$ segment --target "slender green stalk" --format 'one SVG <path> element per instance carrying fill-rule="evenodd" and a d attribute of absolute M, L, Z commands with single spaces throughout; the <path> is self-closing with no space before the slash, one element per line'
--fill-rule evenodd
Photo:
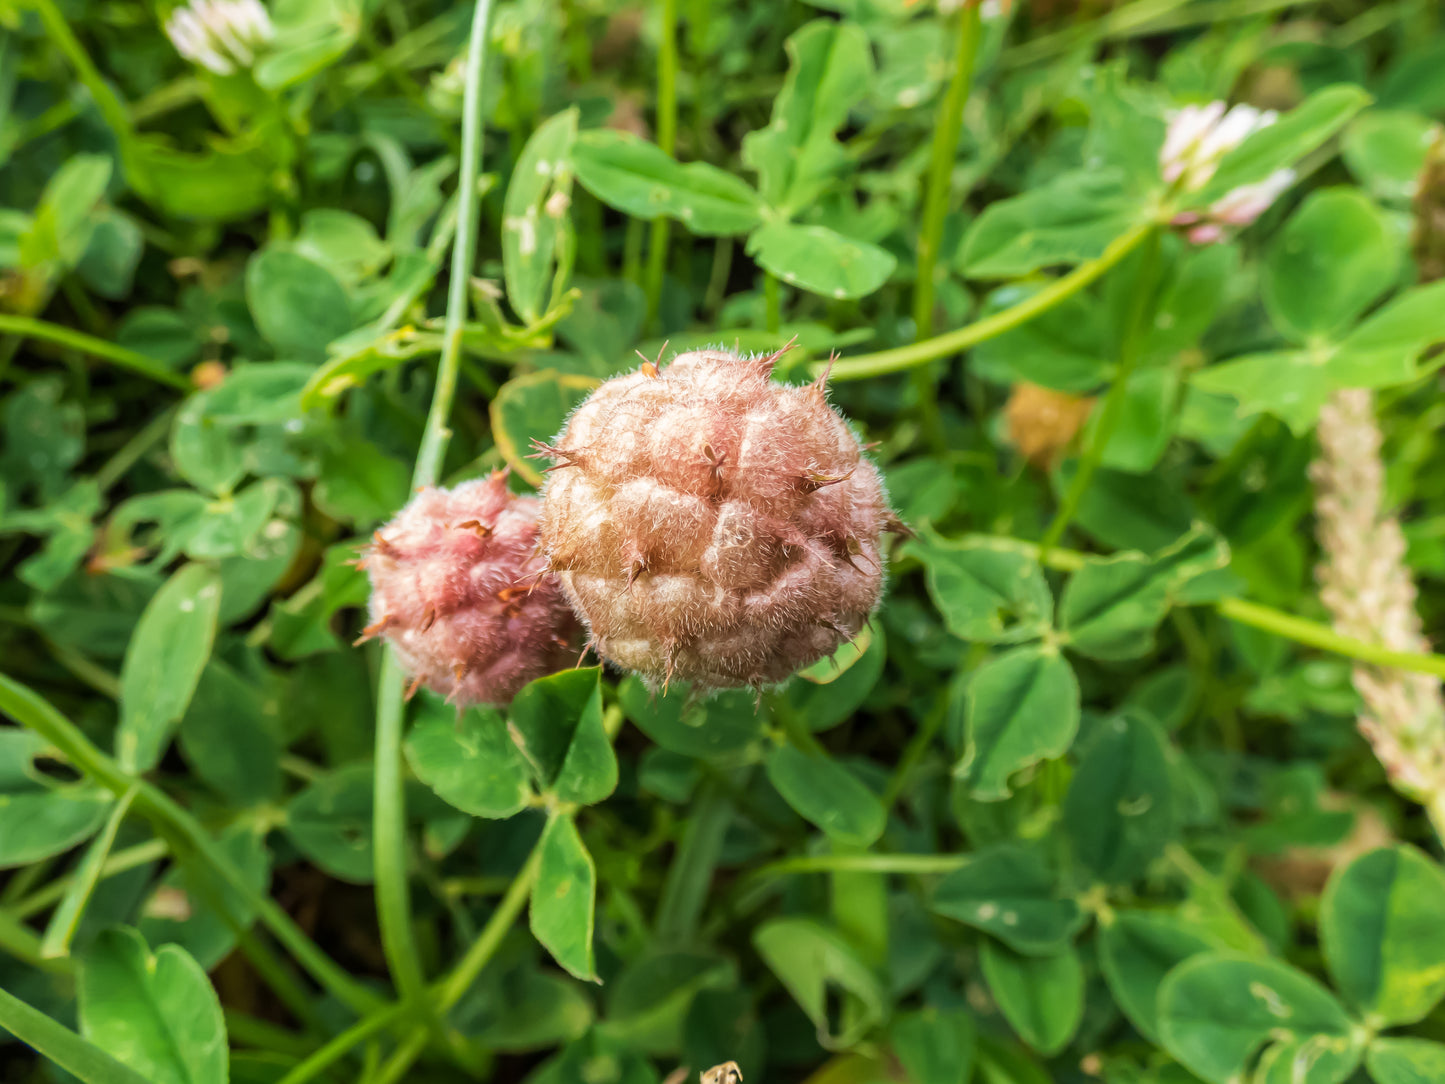
<path fill-rule="evenodd" d="M 512 881 L 480 934 L 451 974 L 431 987 L 429 995 L 436 1015 L 444 1015 L 461 999 L 493 957 L 524 907 L 535 879 L 540 859 L 540 847 L 536 847 Z M 281 1080 L 278 1084 L 306 1084 L 356 1047 L 392 1024 L 404 1019 L 412 1010 L 411 1005 L 393 1004 L 377 1010 L 328 1043 Z M 427 1027 L 419 1027 L 401 1044 L 380 1078 L 396 1080 L 408 1069 L 425 1045 Z"/>
<path fill-rule="evenodd" d="M 677 852 L 665 879 L 654 926 L 658 940 L 667 944 L 685 944 L 693 937 L 709 893 L 726 831 L 733 815 L 733 809 L 721 787 L 707 779 L 702 785 L 690 811 Z"/>
<path fill-rule="evenodd" d="M 128 108 L 107 83 L 72 31 L 66 19 L 52 0 L 31 0 L 31 5 L 38 15 L 47 34 L 73 67 L 79 79 L 89 92 L 101 114 L 120 140 L 123 149 L 134 132 Z"/>
<path fill-rule="evenodd" d="M 938 263 L 945 220 L 949 208 L 953 167 L 958 148 L 964 111 L 970 93 L 980 35 L 981 19 L 978 3 L 966 3 L 957 15 L 957 37 L 952 75 L 935 124 L 918 246 L 913 308 L 917 342 L 933 336 L 936 284 L 942 271 Z M 932 374 L 920 367 L 912 373 L 925 435 L 936 452 L 947 450 L 937 405 L 936 382 Z"/>
<path fill-rule="evenodd" d="M 766 330 L 772 333 L 778 332 L 781 325 L 781 284 L 774 274 L 764 272 L 765 325 Z"/>
<path fill-rule="evenodd" d="M 1445 679 L 1445 655 L 1403 652 L 1343 636 L 1328 626 L 1243 599 L 1227 597 L 1212 603 L 1214 610 L 1225 618 L 1263 630 L 1297 643 L 1374 665 L 1433 675 Z M 1077 571 L 1085 565 L 1089 555 L 1066 549 L 1051 549 L 1045 556 L 1038 544 L 1010 538 L 978 535 L 969 537 L 969 541 L 1005 551 L 1027 554 L 1060 571 Z"/>
<path fill-rule="evenodd" d="M 1024 65 L 1052 58 L 1080 46 L 1091 45 L 1108 38 L 1127 34 L 1188 5 L 1192 0 L 1137 0 L 1081 25 L 1072 25 L 1053 33 L 1040 36 L 1004 52 L 999 59 L 1006 66 Z"/>
<path fill-rule="evenodd" d="M 317 1077 L 359 1045 L 403 1018 L 408 1013 L 408 1007 L 399 1003 L 388 1006 L 365 1017 L 334 1038 L 297 1065 L 280 1080 L 277 1084 L 305 1084 Z"/>
<path fill-rule="evenodd" d="M 0 314 L 0 333 L 14 334 L 21 337 L 49 341 L 113 363 L 118 366 L 176 388 L 189 390 L 191 385 L 185 376 L 168 369 L 150 357 L 84 333 L 65 327 L 29 317 Z"/>
<path fill-rule="evenodd" d="M 147 1084 L 146 1078 L 115 1059 L 109 1054 L 43 1013 L 0 988 L 0 1025 L 17 1038 L 86 1084 Z"/>
<path fill-rule="evenodd" d="M 662 0 L 657 63 L 657 88 L 656 141 L 659 148 L 669 155 L 675 154 L 678 110 L 677 96 L 678 50 L 678 0 Z M 665 216 L 660 216 L 652 221 L 645 287 L 647 303 L 646 318 L 648 326 L 653 326 L 658 314 L 670 236 L 670 220 Z"/>
<path fill-rule="evenodd" d="M 228 1038 L 235 1044 L 284 1054 L 296 1059 L 305 1058 L 315 1045 L 304 1035 L 235 1009 L 223 1006 Z"/>
<path fill-rule="evenodd" d="M 1215 608 L 1220 615 L 1234 621 L 1269 632 L 1289 640 L 1363 662 L 1402 670 L 1429 674 L 1445 679 L 1445 655 L 1403 652 L 1342 636 L 1327 626 L 1239 598 L 1226 598 L 1215 603 Z"/>
<path fill-rule="evenodd" d="M 134 810 L 150 818 L 159 831 L 173 838 L 172 847 L 180 858 L 191 853 L 235 893 L 318 984 L 354 1011 L 362 1014 L 382 1004 L 382 1000 L 329 958 L 270 897 L 255 890 L 244 875 L 218 847 L 196 819 L 156 786 L 130 775 L 37 693 L 6 675 L 0 673 L 0 709 L 43 738 L 83 774 L 120 797 L 135 786 Z"/>
<path fill-rule="evenodd" d="M 1100 256 L 1079 266 L 1016 305 L 966 326 L 911 345 L 840 360 L 833 364 L 831 381 L 864 379 L 905 371 L 937 359 L 949 356 L 1023 325 L 1089 286 L 1141 245 L 1156 227 L 1148 221 L 1132 227 L 1111 242 Z M 811 368 L 814 375 L 821 375 L 828 366 L 816 362 Z"/>
<path fill-rule="evenodd" d="M 375 892 L 383 951 L 402 1002 L 421 1002 L 426 981 L 411 925 L 411 904 L 408 880 L 402 745 L 404 676 L 393 651 L 387 649 L 379 682 L 374 787 L 374 852 Z M 476 253 L 478 204 L 477 183 L 481 168 L 483 127 L 481 90 L 487 55 L 487 36 L 491 7 L 490 0 L 476 0 L 471 30 L 463 112 L 462 150 L 459 176 L 457 228 L 454 242 L 441 356 L 433 396 L 413 475 L 413 489 L 433 485 L 437 481 L 451 434 L 448 423 L 456 390 L 462 350 L 462 337 L 468 309 L 468 290 Z"/>
<path fill-rule="evenodd" d="M 169 431 L 177 409 L 173 406 L 159 413 L 107 460 L 95 474 L 94 479 L 99 491 L 103 494 L 124 477 L 129 470 L 153 447 L 165 438 Z"/>
<path fill-rule="evenodd" d="M 1132 309 L 1120 348 L 1120 362 L 1086 449 L 1080 460 L 1061 505 L 1042 540 L 1041 560 L 1046 562 L 1048 551 L 1058 543 L 1077 512 L 1080 503 L 1102 461 L 1103 455 L 1117 425 L 1127 392 L 1129 379 L 1142 351 L 1147 325 L 1152 320 L 1157 292 L 1155 280 L 1160 246 L 1160 230 L 1153 229 L 1145 246 L 1138 277 L 1136 281 Z"/>
<path fill-rule="evenodd" d="M 127 815 L 138 792 L 133 785 L 114 805 L 104 827 L 91 843 L 70 885 L 48 924 L 40 949 L 42 955 L 51 958 L 68 957 L 73 937 L 86 908 L 100 879 L 103 866 L 110 853 L 122 822 Z"/>
<path fill-rule="evenodd" d="M 749 880 L 758 880 L 787 875 L 844 871 L 853 872 L 909 874 L 940 874 L 950 872 L 966 864 L 970 856 L 962 854 L 826 854 L 785 858 L 760 867 L 749 874 Z"/>
<path fill-rule="evenodd" d="M 169 853 L 169 847 L 163 840 L 155 839 L 130 847 L 110 855 L 102 865 L 99 879 L 103 880 L 162 858 Z M 57 878 L 4 910 L 17 919 L 24 919 L 55 905 L 69 890 L 74 881 L 74 875 Z"/>

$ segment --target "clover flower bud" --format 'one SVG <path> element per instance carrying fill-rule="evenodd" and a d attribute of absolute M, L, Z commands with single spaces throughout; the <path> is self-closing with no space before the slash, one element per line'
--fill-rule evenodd
<path fill-rule="evenodd" d="M 590 644 L 603 658 L 656 684 L 678 677 L 705 689 L 774 684 L 832 652 L 859 632 L 880 600 L 884 581 L 880 533 L 905 530 L 889 508 L 880 478 L 844 419 L 827 403 L 823 378 L 808 387 L 790 387 L 769 380 L 779 353 L 750 358 L 711 348 L 682 354 L 663 369 L 652 363 L 603 383 L 573 414 L 554 444 L 540 449 L 555 461 L 545 488 L 540 534 L 552 569 L 590 632 Z"/>
<path fill-rule="evenodd" d="M 165 24 L 165 32 L 181 56 L 220 76 L 230 75 L 253 64 L 260 49 L 274 38 L 274 27 L 266 10 L 258 0 L 191 0 L 190 6 L 177 7 Z"/>
<path fill-rule="evenodd" d="M 1188 193 L 1201 191 L 1215 174 L 1222 159 L 1254 133 L 1274 124 L 1279 114 L 1239 104 L 1227 110 L 1224 102 L 1216 101 L 1203 106 L 1188 105 L 1172 114 L 1160 158 L 1161 174 L 1166 181 Z M 1224 240 L 1230 229 L 1251 225 L 1296 180 L 1294 170 L 1281 169 L 1261 181 L 1233 188 L 1203 210 L 1185 212 L 1174 217 L 1174 224 L 1187 227 L 1186 236 L 1194 244 L 1208 244 Z"/>
<path fill-rule="evenodd" d="M 357 643 L 381 635 L 391 644 L 411 682 L 409 695 L 422 683 L 460 707 L 478 703 L 505 704 L 528 682 L 574 663 L 576 621 L 537 549 L 538 499 L 510 494 L 502 472 L 452 488 L 423 488 L 390 522 L 376 532 L 358 565 L 366 570 L 371 581 L 370 622 Z"/>

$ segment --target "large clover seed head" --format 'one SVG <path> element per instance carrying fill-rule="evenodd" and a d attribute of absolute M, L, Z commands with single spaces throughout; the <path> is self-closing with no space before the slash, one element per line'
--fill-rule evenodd
<path fill-rule="evenodd" d="M 554 461 L 545 489 L 540 535 L 552 570 L 590 632 L 590 645 L 604 658 L 657 684 L 676 677 L 703 689 L 774 684 L 832 652 L 859 632 L 880 600 L 884 579 L 879 535 L 902 526 L 891 511 L 878 473 L 848 425 L 827 401 L 823 382 L 794 388 L 769 379 L 778 354 L 746 358 L 718 349 L 682 353 L 663 369 L 647 362 L 637 371 L 609 379 L 579 406 L 553 444 L 542 448 Z"/>

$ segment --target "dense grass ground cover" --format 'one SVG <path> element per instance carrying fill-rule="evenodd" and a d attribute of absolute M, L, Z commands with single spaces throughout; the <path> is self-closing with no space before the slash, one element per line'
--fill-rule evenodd
<path fill-rule="evenodd" d="M 1438 361 L 1445 336 L 1445 29 L 1433 0 L 1134 0 L 500 1 L 0 0 L 0 1028 L 0 1079 L 98 1084 L 529 1081 L 533 1084 L 678 1084 L 732 1060 L 748 1084 L 1022 1084 L 1099 1079 L 1115 1084 L 1424 1084 L 1445 1081 L 1445 709 L 1441 702 L 1445 500 Z M 864 631 L 786 684 L 708 693 L 583 661 L 529 685 L 508 705 L 457 710 L 408 678 L 369 625 L 366 548 L 420 487 L 506 475 L 518 495 L 542 486 L 548 462 L 533 453 L 604 380 L 703 346 L 778 355 L 775 380 L 823 383 L 876 462 L 905 531 L 883 535 L 888 591 Z"/>

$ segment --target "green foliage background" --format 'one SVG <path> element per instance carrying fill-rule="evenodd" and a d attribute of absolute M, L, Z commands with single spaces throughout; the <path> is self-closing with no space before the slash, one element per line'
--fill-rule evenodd
<path fill-rule="evenodd" d="M 275 0 L 275 37 L 250 66 L 221 76 L 182 60 L 163 31 L 169 0 L 0 0 L 0 731 L 0 1075 L 7 1081 L 298 1084 L 308 1081 L 653 1084 L 735 1059 L 748 1082 L 1422 1084 L 1445 1081 L 1445 876 L 1429 818 L 1394 791 L 1356 728 L 1355 664 L 1445 673 L 1445 657 L 1401 654 L 1332 632 L 1315 588 L 1309 465 L 1320 406 L 1340 388 L 1377 390 L 1390 506 L 1402 510 L 1426 631 L 1440 627 L 1445 528 L 1438 351 L 1445 338 L 1445 167 L 1426 168 L 1445 118 L 1445 35 L 1432 0 L 1145 0 L 939 6 L 929 0 L 714 1 Z M 791 341 L 780 379 L 830 374 L 833 398 L 867 437 L 914 537 L 893 549 L 888 599 L 864 636 L 780 689 L 700 698 L 586 667 L 534 682 L 505 712 L 401 700 L 402 675 L 375 643 L 356 649 L 367 585 L 349 559 L 416 487 L 510 466 L 519 492 L 542 481 L 529 452 L 604 377 L 706 343 L 769 351 Z M 1199 193 L 1166 186 L 1157 161 L 1170 110 L 1219 98 L 1280 109 L 1281 119 L 1230 154 Z M 1089 423 L 1046 464 L 1019 453 L 1004 405 L 1023 383 L 1097 399 Z M 1170 221 L 1287 167 L 1298 180 L 1256 224 L 1219 244 L 1191 246 Z"/>

